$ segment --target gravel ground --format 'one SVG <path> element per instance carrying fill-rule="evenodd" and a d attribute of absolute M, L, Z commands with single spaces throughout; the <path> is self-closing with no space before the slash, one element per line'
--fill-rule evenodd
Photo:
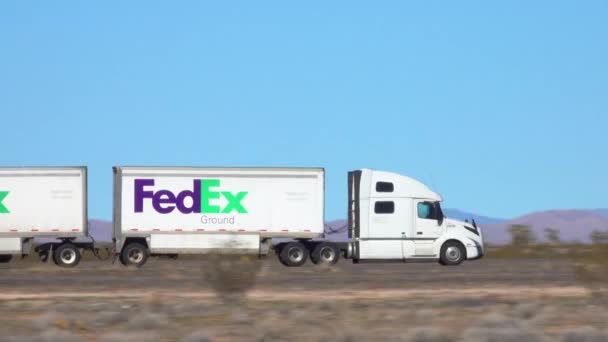
<path fill-rule="evenodd" d="M 608 297 L 596 288 L 590 290 L 578 282 L 570 265 L 562 260 L 501 260 L 485 259 L 469 262 L 457 267 L 444 267 L 434 264 L 352 264 L 344 261 L 333 267 L 318 267 L 310 265 L 300 268 L 285 268 L 273 258 L 261 261 L 234 259 L 181 258 L 177 260 L 153 259 L 141 269 L 132 269 L 108 262 L 85 261 L 75 269 L 61 269 L 52 264 L 26 259 L 0 265 L 0 312 L 1 340 L 75 341 L 86 340 L 113 341 L 137 340 L 194 341 L 268 341 L 272 340 L 361 341 L 377 340 L 400 341 L 607 341 Z"/>

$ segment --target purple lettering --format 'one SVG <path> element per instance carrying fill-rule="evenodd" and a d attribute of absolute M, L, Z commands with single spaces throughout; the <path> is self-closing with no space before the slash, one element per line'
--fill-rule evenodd
<path fill-rule="evenodd" d="M 187 214 L 191 213 L 200 212 L 201 204 L 201 180 L 193 180 L 193 191 L 185 190 L 179 193 L 177 197 L 176 203 L 178 210 L 182 213 Z M 190 207 L 186 206 L 185 201 L 186 196 L 192 198 L 192 206 Z"/>
<path fill-rule="evenodd" d="M 193 213 L 201 213 L 201 180 L 197 179 L 193 180 L 193 190 L 186 190 L 179 192 L 177 196 L 170 190 L 146 191 L 145 187 L 151 187 L 155 185 L 154 179 L 135 179 L 134 200 L 134 209 L 135 213 L 142 213 L 144 209 L 144 201 L 146 198 L 151 199 L 153 209 L 160 214 L 168 214 L 172 212 L 177 208 L 179 212 L 186 214 Z M 187 198 L 190 198 L 191 204 L 186 204 Z"/>
<path fill-rule="evenodd" d="M 154 194 L 153 201 L 153 207 L 158 213 L 165 214 L 171 213 L 175 209 L 175 205 L 171 205 L 163 207 L 162 204 L 175 204 L 175 200 L 176 200 L 175 196 L 171 191 L 167 190 L 160 190 Z"/>
<path fill-rule="evenodd" d="M 154 179 L 135 179 L 135 186 L 134 203 L 135 213 L 139 213 L 143 212 L 143 203 L 145 198 L 153 198 L 153 191 L 144 191 L 144 186 L 154 186 Z"/>

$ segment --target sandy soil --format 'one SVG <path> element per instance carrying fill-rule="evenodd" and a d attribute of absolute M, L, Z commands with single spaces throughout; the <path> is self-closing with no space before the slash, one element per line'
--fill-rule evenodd
<path fill-rule="evenodd" d="M 362 341 L 372 340 L 417 341 L 473 341 L 510 340 L 535 341 L 589 337 L 608 338 L 604 331 L 608 317 L 608 298 L 597 288 L 589 289 L 578 281 L 570 264 L 561 261 L 541 260 L 497 260 L 485 259 L 466 263 L 458 267 L 444 267 L 434 264 L 354 264 L 342 262 L 334 267 L 319 267 L 285 268 L 273 258 L 260 261 L 228 261 L 223 270 L 216 269 L 206 259 L 177 259 L 153 259 L 141 269 L 132 269 L 108 262 L 85 261 L 75 269 L 61 269 L 50 263 L 19 260 L 0 265 L 0 312 L 1 340 L 26 340 L 61 341 L 95 340 L 106 341 L 138 340 L 193 341 L 273 340 Z M 239 283 L 230 292 L 221 289 Z"/>

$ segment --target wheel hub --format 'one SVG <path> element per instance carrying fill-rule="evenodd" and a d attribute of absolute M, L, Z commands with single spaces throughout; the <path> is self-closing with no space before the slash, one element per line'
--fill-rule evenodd
<path fill-rule="evenodd" d="M 67 249 L 62 251 L 60 257 L 61 261 L 65 264 L 73 264 L 76 259 L 76 252 L 70 249 Z"/>
<path fill-rule="evenodd" d="M 455 261 L 459 260 L 461 256 L 461 252 L 459 248 L 452 246 L 451 246 L 446 249 L 446 255 L 447 259 L 451 261 Z"/>
<path fill-rule="evenodd" d="M 139 263 L 142 261 L 143 257 L 143 252 L 139 250 L 131 250 L 129 253 L 129 261 L 132 263 Z"/>
<path fill-rule="evenodd" d="M 300 249 L 296 248 L 291 248 L 289 251 L 288 255 L 290 260 L 291 261 L 295 263 L 300 262 L 302 259 L 304 254 L 303 253 Z"/>
<path fill-rule="evenodd" d="M 326 247 L 322 249 L 320 254 L 321 258 L 324 262 L 332 262 L 335 258 L 335 252 L 332 248 L 328 247 Z"/>

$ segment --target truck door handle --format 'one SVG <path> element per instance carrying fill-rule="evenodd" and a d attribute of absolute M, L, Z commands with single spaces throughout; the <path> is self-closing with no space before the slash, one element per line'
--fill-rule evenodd
<path fill-rule="evenodd" d="M 417 235 L 423 235 L 423 232 L 417 232 Z"/>

